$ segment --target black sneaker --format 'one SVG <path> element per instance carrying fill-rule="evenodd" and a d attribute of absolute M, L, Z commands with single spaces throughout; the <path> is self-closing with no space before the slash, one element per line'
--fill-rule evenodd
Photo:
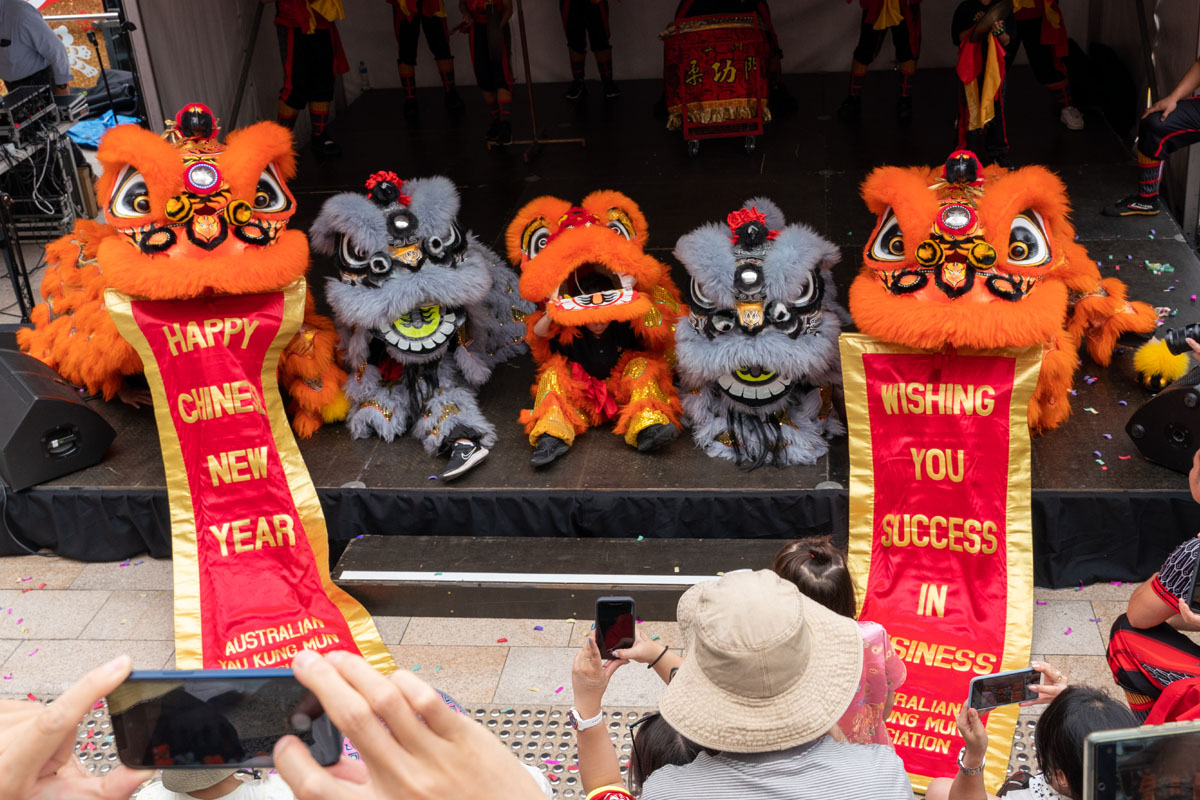
<path fill-rule="evenodd" d="M 499 136 L 501 122 L 497 117 L 493 117 L 489 126 L 486 132 L 486 140 L 490 143 L 497 143 Z"/>
<path fill-rule="evenodd" d="M 911 96 L 902 96 L 898 98 L 896 109 L 896 117 L 898 122 L 903 125 L 907 125 L 912 122 L 913 114 L 913 102 Z"/>
<path fill-rule="evenodd" d="M 311 137 L 312 150 L 318 161 L 323 161 L 328 158 L 336 158 L 342 156 L 342 150 L 339 144 L 327 134 Z"/>
<path fill-rule="evenodd" d="M 471 441 L 457 441 L 452 447 L 446 469 L 441 475 L 441 479 L 449 481 L 458 478 L 480 463 L 489 454 L 489 450 Z"/>
<path fill-rule="evenodd" d="M 579 100 L 586 91 L 586 87 L 583 80 L 572 80 L 567 90 L 564 95 L 565 99 L 573 102 Z"/>
<path fill-rule="evenodd" d="M 612 80 L 604 81 L 603 88 L 605 98 L 610 99 L 614 99 L 620 97 L 622 93 L 616 82 Z"/>
<path fill-rule="evenodd" d="M 403 115 L 406 120 L 410 122 L 417 120 L 420 115 L 419 106 L 416 97 L 404 99 L 403 108 Z"/>
<path fill-rule="evenodd" d="M 461 114 L 465 110 L 465 106 L 464 102 L 456 89 L 452 89 L 444 93 L 444 107 L 450 114 L 455 115 Z"/>
<path fill-rule="evenodd" d="M 648 452 L 660 449 L 675 440 L 679 433 L 678 428 L 673 424 L 665 424 L 650 425 L 639 432 L 637 436 L 637 448 L 639 452 Z"/>
<path fill-rule="evenodd" d="M 511 145 L 512 139 L 512 129 L 511 124 L 507 119 L 499 122 L 497 132 L 496 143 L 503 146 Z"/>
<path fill-rule="evenodd" d="M 1127 197 L 1102 209 L 1102 214 L 1106 216 L 1115 217 L 1137 215 L 1157 215 L 1160 211 L 1160 205 L 1157 196 L 1148 198 L 1135 194 Z"/>
<path fill-rule="evenodd" d="M 858 122 L 861 116 L 861 96 L 857 95 L 848 95 L 843 101 L 839 107 L 837 113 L 838 119 L 847 123 L 854 123 Z"/>
<path fill-rule="evenodd" d="M 534 453 L 530 460 L 531 465 L 536 468 L 543 467 L 551 463 L 567 452 L 571 446 L 564 441 L 548 434 L 543 434 L 538 438 Z"/>

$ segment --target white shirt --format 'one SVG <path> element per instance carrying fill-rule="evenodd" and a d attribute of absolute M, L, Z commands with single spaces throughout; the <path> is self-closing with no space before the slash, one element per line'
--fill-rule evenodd
<path fill-rule="evenodd" d="M 278 774 L 268 774 L 263 780 L 248 780 L 232 792 L 224 796 L 220 800 L 291 800 L 294 796 L 290 788 Z M 163 786 L 160 780 L 156 780 L 136 794 L 136 800 L 193 800 L 193 795 L 170 791 Z"/>
<path fill-rule="evenodd" d="M 7 46 L 0 46 L 0 80 L 13 81 L 25 78 L 49 66 L 53 67 L 55 84 L 62 85 L 69 83 L 72 77 L 68 55 L 65 47 L 36 9 L 25 0 L 0 0 L 0 45 L 7 41 Z"/>

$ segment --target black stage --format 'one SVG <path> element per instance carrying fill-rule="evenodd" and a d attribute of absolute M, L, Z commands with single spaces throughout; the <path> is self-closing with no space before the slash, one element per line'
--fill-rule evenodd
<path fill-rule="evenodd" d="M 548 146 L 529 167 L 522 162 L 523 145 L 489 153 L 483 146 L 484 109 L 475 89 L 463 87 L 469 115 L 457 126 L 446 119 L 438 90 L 422 90 L 423 115 L 417 127 L 403 122 L 400 90 L 371 90 L 344 112 L 332 128 L 347 154 L 320 166 L 305 152 L 294 188 L 300 205 L 295 227 L 305 228 L 331 192 L 358 188 L 371 171 L 390 168 L 407 177 L 442 172 L 456 180 L 463 198 L 462 221 L 499 251 L 506 222 L 523 203 L 545 192 L 575 199 L 596 188 L 620 189 L 640 202 L 649 220 L 652 250 L 668 262 L 675 238 L 704 222 L 721 219 L 742 200 L 762 193 L 776 200 L 790 219 L 804 221 L 842 246 L 844 263 L 835 272 L 843 298 L 873 223 L 857 195 L 858 183 L 875 164 L 941 163 L 953 146 L 954 77 L 950 71 L 922 71 L 917 78 L 916 122 L 899 130 L 893 118 L 896 75 L 885 72 L 868 76 L 863 124 L 852 129 L 833 118 L 847 83 L 844 74 L 787 76 L 802 110 L 769 125 L 752 156 L 744 152 L 741 140 L 705 141 L 697 158 L 689 158 L 679 133 L 667 132 L 650 111 L 659 91 L 656 81 L 625 82 L 623 98 L 606 105 L 595 89 L 575 108 L 561 101 L 561 84 L 536 87 L 547 136 L 587 135 L 587 149 L 571 144 Z M 835 442 L 831 456 L 813 467 L 741 472 L 730 463 L 707 458 L 685 437 L 660 454 L 637 454 L 611 433 L 591 430 L 561 461 L 542 473 L 529 467 L 530 448 L 517 422 L 532 380 L 532 362 L 526 357 L 500 368 L 481 394 L 482 408 L 501 431 L 501 440 L 483 465 L 452 487 L 429 479 L 444 467 L 412 441 L 352 440 L 342 426 L 327 427 L 300 446 L 323 501 L 333 539 L 344 542 L 360 534 L 613 537 L 786 538 L 814 531 L 846 536 L 848 462 L 845 438 Z M 1076 378 L 1075 414 L 1066 426 L 1033 443 L 1033 489 L 1036 578 L 1039 585 L 1060 587 L 1101 580 L 1138 580 L 1151 574 L 1174 545 L 1200 527 L 1200 508 L 1188 497 L 1186 477 L 1141 460 L 1122 430 L 1130 414 L 1149 396 L 1134 382 L 1129 349 L 1102 371 L 1085 358 Z M 1200 319 L 1191 295 L 1200 292 L 1200 263 L 1169 216 L 1112 220 L 1098 215 L 1099 207 L 1132 191 L 1136 177 L 1131 152 L 1096 113 L 1087 112 L 1087 131 L 1069 132 L 1060 125 L 1048 94 L 1023 67 L 1010 72 L 1009 120 L 1015 162 L 1050 164 L 1068 184 L 1080 238 L 1107 275 L 1122 277 L 1136 299 L 1180 309 L 1174 325 Z M 9 527 L 22 539 L 80 559 L 113 559 L 148 550 L 158 557 L 169 554 L 164 476 L 151 411 L 97 403 L 119 434 L 101 465 L 9 497 L 5 514 Z M 523 89 L 513 105 L 517 136 L 528 130 Z M 1139 267 L 1143 260 L 1170 263 L 1176 271 L 1159 276 Z M 318 259 L 312 272 L 318 297 L 331 266 Z M 0 552 L 20 552 L 12 541 L 0 540 Z"/>

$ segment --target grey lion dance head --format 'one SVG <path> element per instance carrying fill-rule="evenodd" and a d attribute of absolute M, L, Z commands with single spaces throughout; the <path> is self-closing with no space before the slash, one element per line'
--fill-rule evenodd
<path fill-rule="evenodd" d="M 366 182 L 367 196 L 349 192 L 328 199 L 309 233 L 315 251 L 336 257 L 339 277 L 327 283 L 327 297 L 334 312 L 349 377 L 344 391 L 352 406 L 346 423 L 356 439 L 377 435 L 389 441 L 407 432 L 420 440 L 428 453 L 450 452 L 450 464 L 443 478 L 456 478 L 480 461 L 497 440 L 495 430 L 478 409 L 474 390 L 488 379 L 495 365 L 523 351 L 524 315 L 534 308 L 515 291 L 517 277 L 499 257 L 458 224 L 460 200 L 452 181 L 442 176 L 403 181 L 392 172 L 376 172 Z"/>
<path fill-rule="evenodd" d="M 729 215 L 725 224 L 709 223 L 679 238 L 674 253 L 691 275 L 690 323 L 676 328 L 677 364 L 683 408 L 697 445 L 710 455 L 735 461 L 743 469 L 813 463 L 828 451 L 826 437 L 843 433 L 842 424 L 828 414 L 828 388 L 840 382 L 837 341 L 846 312 L 837 305 L 830 269 L 839 259 L 837 247 L 803 224 L 786 224 L 782 213 L 772 201 L 756 197 Z"/>

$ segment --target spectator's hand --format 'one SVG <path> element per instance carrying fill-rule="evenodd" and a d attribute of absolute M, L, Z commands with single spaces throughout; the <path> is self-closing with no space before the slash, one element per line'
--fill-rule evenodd
<path fill-rule="evenodd" d="M 571 675 L 575 704 L 580 713 L 588 717 L 593 716 L 601 709 L 603 695 L 614 672 L 621 666 L 628 663 L 628 659 L 616 659 L 605 662 L 601 659 L 599 650 L 590 634 L 574 659 Z"/>
<path fill-rule="evenodd" d="M 124 800 L 151 774 L 118 767 L 102 778 L 82 774 L 68 761 L 75 760 L 72 752 L 79 722 L 99 700 L 123 681 L 130 673 L 131 663 L 125 655 L 87 673 L 51 705 L 22 701 L 0 705 L 0 800 L 100 799 Z"/>
<path fill-rule="evenodd" d="M 1186 342 L 1191 350 L 1191 354 L 1193 359 L 1200 361 L 1200 343 L 1190 337 L 1185 339 Z"/>
<path fill-rule="evenodd" d="M 1198 448 L 1193 456 L 1193 463 L 1188 475 L 1190 493 L 1196 503 L 1200 503 L 1200 448 Z M 1200 538 L 1200 533 L 1198 533 L 1196 538 Z"/>
<path fill-rule="evenodd" d="M 1192 611 L 1186 599 L 1181 598 L 1178 604 L 1179 610 L 1179 614 L 1184 624 L 1182 627 L 1187 630 L 1194 631 L 1200 631 L 1200 614 Z"/>
<path fill-rule="evenodd" d="M 57 84 L 52 92 L 56 95 L 63 96 L 69 95 L 69 84 L 65 84 L 57 87 Z"/>
<path fill-rule="evenodd" d="M 977 767 L 983 760 L 986 754 L 988 745 L 988 737 L 986 729 L 977 710 L 964 703 L 956 721 L 958 729 L 966 747 L 966 755 L 964 762 L 968 768 Z"/>
<path fill-rule="evenodd" d="M 1161 113 L 1160 120 L 1165 121 L 1168 116 L 1176 109 L 1177 101 L 1172 96 L 1167 96 L 1152 105 L 1142 114 L 1141 118 L 1144 119 L 1154 113 Z"/>
<path fill-rule="evenodd" d="M 1052 665 L 1038 661 L 1033 661 L 1030 666 L 1044 676 L 1045 682 L 1030 686 L 1038 695 L 1037 699 L 1020 703 L 1022 707 L 1044 704 L 1048 704 L 1069 686 L 1069 681 L 1063 673 Z"/>
<path fill-rule="evenodd" d="M 481 725 L 449 708 L 437 692 L 408 671 L 400 670 L 385 678 L 360 657 L 339 650 L 324 657 L 305 649 L 292 661 L 297 680 L 314 692 L 338 729 L 352 740 L 362 755 L 362 762 L 341 762 L 331 769 L 320 768 L 301 741 L 291 736 L 282 738 L 274 750 L 275 766 L 299 800 L 326 800 L 345 797 L 405 800 L 471 800 L 494 795 L 529 800 L 544 800 L 544 795 L 509 749 Z"/>
<path fill-rule="evenodd" d="M 663 653 L 663 645 L 653 641 L 643 634 L 640 626 L 635 626 L 635 642 L 630 648 L 612 650 L 615 656 L 626 661 L 649 664 L 657 659 Z"/>

